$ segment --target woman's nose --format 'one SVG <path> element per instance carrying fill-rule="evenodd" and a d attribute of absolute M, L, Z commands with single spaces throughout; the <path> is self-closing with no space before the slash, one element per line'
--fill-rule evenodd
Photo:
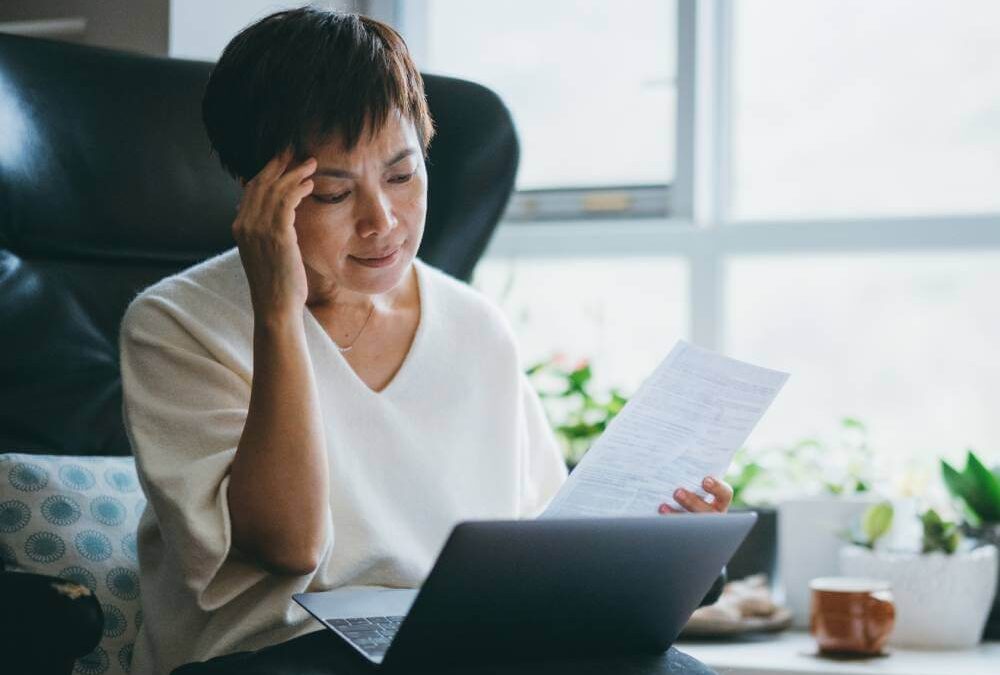
<path fill-rule="evenodd" d="M 366 197 L 356 200 L 359 209 L 357 226 L 359 235 L 365 237 L 374 235 L 379 236 L 386 234 L 396 227 L 397 221 L 393 211 L 392 203 L 388 195 L 381 190 L 368 193 Z"/>

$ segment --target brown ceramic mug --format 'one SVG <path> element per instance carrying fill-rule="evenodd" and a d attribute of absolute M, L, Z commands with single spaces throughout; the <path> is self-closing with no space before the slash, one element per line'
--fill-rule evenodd
<path fill-rule="evenodd" d="M 895 610 L 888 582 L 880 580 L 842 577 L 827 577 L 811 580 L 810 585 L 812 597 L 810 624 L 810 631 L 817 641 L 820 653 L 841 654 L 872 655 L 880 654 L 894 626 Z"/>

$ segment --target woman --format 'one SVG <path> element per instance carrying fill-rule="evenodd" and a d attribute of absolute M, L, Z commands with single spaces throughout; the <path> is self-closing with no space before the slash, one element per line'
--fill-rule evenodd
<path fill-rule="evenodd" d="M 375 20 L 306 8 L 276 13 L 243 30 L 227 47 L 209 79 L 203 104 L 204 122 L 221 163 L 244 187 L 233 228 L 237 248 L 151 286 L 132 303 L 123 321 L 121 350 L 126 422 L 148 504 L 140 525 L 139 542 L 144 622 L 136 643 L 133 673 L 166 673 L 183 663 L 284 642 L 319 628 L 291 599 L 291 594 L 357 584 L 411 587 L 421 584 L 453 524 L 464 519 L 534 517 L 566 478 L 565 467 L 536 395 L 521 372 L 514 338 L 500 311 L 471 289 L 416 259 L 426 212 L 425 156 L 433 132 L 420 77 L 397 33 Z M 726 510 L 732 492 L 716 481 L 714 503 L 683 495 L 680 502 L 692 510 Z"/>

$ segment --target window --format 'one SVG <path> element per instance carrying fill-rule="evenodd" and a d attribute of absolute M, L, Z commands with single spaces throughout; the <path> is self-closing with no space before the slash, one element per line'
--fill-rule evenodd
<path fill-rule="evenodd" d="M 831 218 L 1000 212 L 1000 4 L 993 1 L 909 0 L 771 0 L 733 3 L 733 212 L 739 218 Z"/>
<path fill-rule="evenodd" d="M 614 213 L 666 214 L 666 187 L 674 178 L 676 95 L 676 3 L 662 0 L 629 0 L 615 3 L 593 0 L 506 0 L 502 2 L 468 2 L 464 0 L 427 0 L 422 69 L 481 82 L 499 93 L 511 110 L 520 135 L 522 155 L 517 188 L 521 192 L 509 212 L 508 218 L 558 217 Z"/>
<path fill-rule="evenodd" d="M 625 392 L 633 392 L 663 357 L 677 339 L 687 336 L 688 293 L 686 263 L 678 258 L 655 258 L 487 259 L 477 267 L 474 283 L 504 309 L 520 340 L 524 365 L 528 366 L 559 354 L 571 365 L 584 358 L 592 362 L 595 386 L 599 388 L 621 387 Z"/>
<path fill-rule="evenodd" d="M 996 391 L 1000 378 L 1000 361 L 996 357 L 1000 315 L 992 309 L 1000 282 L 1000 252 L 873 255 L 740 256 L 729 260 L 726 267 L 727 353 L 791 372 L 793 376 L 754 435 L 755 443 L 782 443 L 811 435 L 845 415 L 860 419 L 871 427 L 871 441 L 876 451 L 893 456 L 931 459 L 937 455 L 970 447 L 994 451 L 1000 438 L 1000 417 L 997 413 Z"/>

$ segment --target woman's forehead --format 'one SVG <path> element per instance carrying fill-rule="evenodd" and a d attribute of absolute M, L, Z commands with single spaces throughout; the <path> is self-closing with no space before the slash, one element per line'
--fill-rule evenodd
<path fill-rule="evenodd" d="M 394 114 L 387 118 L 381 128 L 372 133 L 370 123 L 366 126 L 351 149 L 346 148 L 342 132 L 336 131 L 311 143 L 308 149 L 309 155 L 319 158 L 334 158 L 369 157 L 373 155 L 386 158 L 404 148 L 410 146 L 419 147 L 419 138 L 414 123 L 407 118 L 398 114 Z"/>

